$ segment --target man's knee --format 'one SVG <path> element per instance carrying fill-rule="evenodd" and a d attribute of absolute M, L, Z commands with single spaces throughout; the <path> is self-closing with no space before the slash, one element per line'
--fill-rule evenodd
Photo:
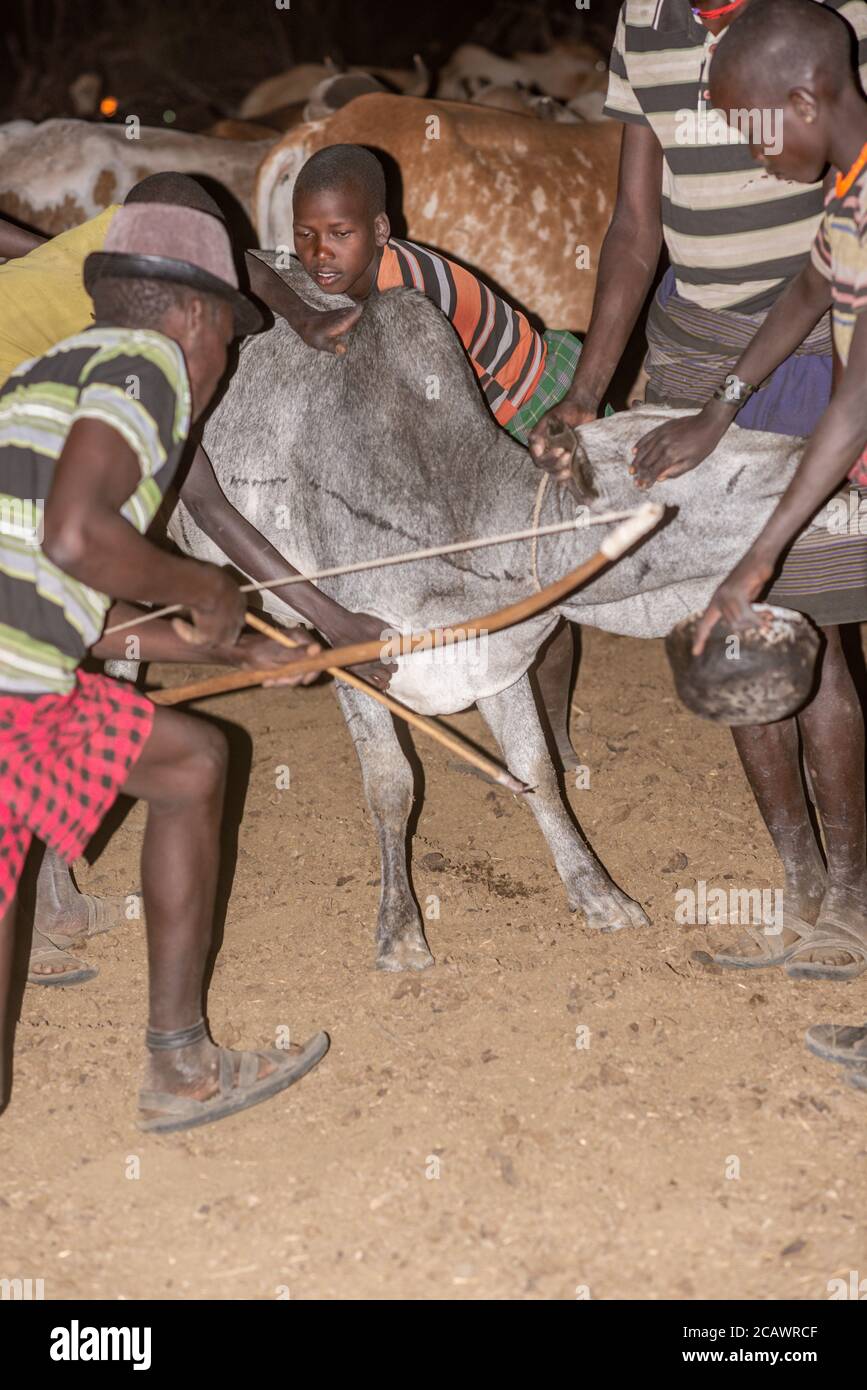
<path fill-rule="evenodd" d="M 225 737 L 219 729 L 203 720 L 191 721 L 190 735 L 185 745 L 184 754 L 175 768 L 177 792 L 185 799 L 208 798 L 223 791 L 228 764 L 228 745 Z"/>

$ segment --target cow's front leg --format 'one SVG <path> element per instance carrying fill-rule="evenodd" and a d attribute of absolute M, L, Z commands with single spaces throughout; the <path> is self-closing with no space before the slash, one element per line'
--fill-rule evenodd
<path fill-rule="evenodd" d="M 381 706 L 360 692 L 338 683 L 336 692 L 360 761 L 366 798 L 376 826 L 381 856 L 381 894 L 376 940 L 376 968 L 381 970 L 424 969 L 434 963 L 424 936 L 419 913 L 408 875 L 407 852 L 407 824 L 413 801 L 413 781 L 412 770 L 400 747 L 391 715 Z"/>
<path fill-rule="evenodd" d="M 642 908 L 618 889 L 578 834 L 563 802 L 530 686 L 529 678 L 526 674 L 516 683 L 498 695 L 478 700 L 478 707 L 499 744 L 510 772 L 536 789 L 526 798 L 551 850 L 559 873 L 566 887 L 570 907 L 582 913 L 588 927 L 606 931 L 650 925 Z"/>

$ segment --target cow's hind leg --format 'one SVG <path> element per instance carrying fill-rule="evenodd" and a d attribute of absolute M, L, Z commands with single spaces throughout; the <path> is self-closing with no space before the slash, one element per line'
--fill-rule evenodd
<path fill-rule="evenodd" d="M 605 931 L 650 925 L 641 907 L 618 889 L 581 838 L 563 802 L 530 686 L 529 677 L 525 676 L 500 694 L 479 700 L 477 705 L 501 748 L 511 774 L 536 788 L 526 798 L 551 850 L 559 873 L 566 886 L 570 907 L 582 913 L 588 927 Z"/>
<path fill-rule="evenodd" d="M 434 963 L 426 943 L 417 906 L 409 880 L 407 860 L 407 825 L 413 802 L 413 777 L 411 768 L 400 747 L 391 715 L 381 706 L 361 693 L 338 683 L 336 692 L 360 761 L 366 798 L 376 826 L 381 856 L 381 895 L 376 938 L 376 968 L 382 970 L 423 969 Z"/>

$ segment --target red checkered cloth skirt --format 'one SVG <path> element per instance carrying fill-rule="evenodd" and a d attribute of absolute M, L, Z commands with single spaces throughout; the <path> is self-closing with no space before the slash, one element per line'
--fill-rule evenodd
<path fill-rule="evenodd" d="M 105 676 L 78 672 L 75 689 L 63 695 L 48 694 L 31 699 L 0 694 L 0 915 L 13 897 L 33 835 L 69 862 L 79 856 L 115 800 L 142 751 L 150 733 L 155 711 L 153 704 L 132 687 Z"/>

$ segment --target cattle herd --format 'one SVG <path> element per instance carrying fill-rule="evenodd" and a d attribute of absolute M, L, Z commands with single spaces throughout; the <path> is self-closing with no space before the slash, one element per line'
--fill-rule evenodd
<path fill-rule="evenodd" d="M 596 255 L 610 218 L 615 188 L 621 125 L 601 117 L 607 65 L 601 52 L 584 41 L 563 40 L 542 53 L 518 52 L 506 59 L 470 43 L 459 47 L 434 79 L 419 58 L 408 70 L 353 67 L 341 72 L 330 60 L 301 64 L 258 84 L 243 100 L 236 115 L 201 133 L 142 126 L 133 112 L 102 123 L 65 117 L 42 122 L 12 121 L 0 126 L 0 212 L 54 236 L 117 202 L 145 175 L 171 169 L 201 176 L 229 193 L 249 220 L 248 238 L 267 248 L 291 242 L 291 195 L 295 174 L 311 153 L 325 145 L 349 141 L 373 148 L 392 162 L 395 230 L 468 264 L 546 325 L 586 331 L 592 301 Z"/>

